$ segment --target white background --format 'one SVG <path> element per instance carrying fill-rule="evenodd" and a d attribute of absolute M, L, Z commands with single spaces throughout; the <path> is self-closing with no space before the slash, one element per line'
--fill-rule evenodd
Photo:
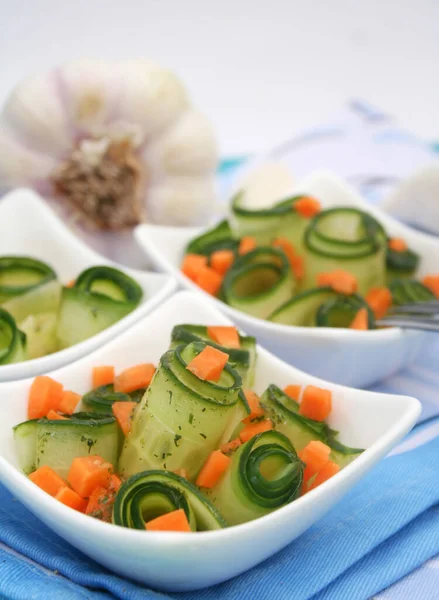
<path fill-rule="evenodd" d="M 361 97 L 396 115 L 407 127 L 424 138 L 439 140 L 439 0 L 193 0 L 0 0 L 0 103 L 18 79 L 31 72 L 67 59 L 86 55 L 107 58 L 146 56 L 154 58 L 175 69 L 187 83 L 197 104 L 209 115 L 216 125 L 223 154 L 259 151 L 336 112 L 348 98 Z"/>

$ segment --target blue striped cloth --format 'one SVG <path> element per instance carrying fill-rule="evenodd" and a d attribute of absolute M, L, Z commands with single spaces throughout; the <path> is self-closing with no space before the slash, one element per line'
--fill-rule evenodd
<path fill-rule="evenodd" d="M 66 543 L 39 521 L 0 484 L 0 597 L 21 600 L 108 598 L 136 599 L 227 600 L 265 599 L 290 600 L 361 600 L 375 596 L 383 600 L 435 599 L 439 597 L 439 537 L 439 423 L 439 336 L 431 335 L 420 357 L 409 369 L 375 386 L 375 390 L 416 396 L 422 403 L 423 409 L 419 423 L 408 440 L 401 444 L 398 452 L 383 461 L 324 518 L 283 551 L 239 577 L 204 591 L 180 594 L 166 594 L 153 591 L 114 575 Z M 385 120 L 384 116 L 362 104 L 355 107 L 355 113 L 369 123 Z M 221 178 L 224 186 L 240 160 L 231 160 L 223 165 Z M 391 134 L 388 129 L 385 138 L 408 140 L 398 129 Z M 366 190 L 372 202 L 376 200 L 378 191 L 370 188 Z M 346 129 L 350 117 L 341 119 Z"/>

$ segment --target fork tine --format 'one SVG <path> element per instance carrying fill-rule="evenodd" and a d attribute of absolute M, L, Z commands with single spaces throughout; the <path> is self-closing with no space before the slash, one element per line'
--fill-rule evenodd
<path fill-rule="evenodd" d="M 436 332 L 439 332 L 439 320 L 435 319 L 430 319 L 425 317 L 407 316 L 393 316 L 389 315 L 384 318 L 376 321 L 377 325 L 382 326 L 389 326 L 400 327 L 406 329 L 413 329 Z"/>
<path fill-rule="evenodd" d="M 415 303 L 400 305 L 393 306 L 391 310 L 391 314 L 398 314 L 402 313 L 409 314 L 439 314 L 439 301 L 433 301 L 435 302 Z"/>

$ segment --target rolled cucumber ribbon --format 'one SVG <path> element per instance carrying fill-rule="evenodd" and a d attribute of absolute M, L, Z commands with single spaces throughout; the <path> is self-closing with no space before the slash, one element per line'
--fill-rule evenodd
<path fill-rule="evenodd" d="M 386 261 L 387 239 L 384 229 L 373 217 L 363 211 L 353 208 L 341 207 L 323 211 L 314 217 L 307 228 L 304 235 L 305 253 L 305 273 L 301 288 L 306 289 L 316 288 L 317 282 L 317 276 L 321 273 L 329 272 L 338 269 L 346 270 L 354 275 L 358 282 L 358 292 L 364 296 L 371 287 L 379 287 L 385 285 L 386 279 Z"/>
<path fill-rule="evenodd" d="M 265 319 L 275 310 L 292 297 L 295 289 L 295 280 L 288 259 L 282 250 L 266 247 L 260 247 L 238 258 L 225 276 L 222 288 L 222 296 L 225 302 L 235 308 L 258 318 Z"/>
<path fill-rule="evenodd" d="M 265 515 L 290 502 L 300 495 L 303 478 L 304 465 L 297 455 L 293 445 L 287 437 L 278 431 L 268 431 L 255 436 L 237 449 L 232 458 L 232 462 L 226 472 L 214 488 L 206 492 L 206 496 L 210 499 L 225 519 L 228 525 L 235 525 L 249 521 Z"/>
<path fill-rule="evenodd" d="M 148 390 L 135 411 L 131 432 L 126 438 L 119 461 L 119 471 L 125 477 L 148 469 L 165 469 L 173 471 L 183 468 L 187 470 L 189 479 L 194 479 L 210 453 L 218 448 L 220 444 L 229 440 L 238 423 L 247 415 L 248 411 L 239 397 L 242 381 L 238 373 L 227 363 L 218 382 L 214 382 L 200 379 L 185 367 L 207 346 L 202 342 L 194 342 L 187 345 L 180 345 L 164 354 Z"/>
<path fill-rule="evenodd" d="M 393 304 L 400 305 L 421 302 L 429 302 L 438 300 L 431 290 L 422 283 L 415 280 L 399 279 L 395 279 L 389 286 L 392 297 Z"/>
<path fill-rule="evenodd" d="M 18 329 L 14 318 L 6 311 L 0 308 L 0 365 L 4 365 L 21 362 L 27 359 L 26 346 L 26 335 Z"/>
<path fill-rule="evenodd" d="M 0 304 L 10 299 L 23 294 L 56 278 L 56 273 L 50 266 L 43 262 L 32 258 L 21 256 L 2 256 L 0 259 Z"/>
<path fill-rule="evenodd" d="M 145 524 L 150 520 L 174 510 L 183 509 L 185 512 L 192 531 L 206 531 L 224 528 L 226 524 L 223 518 L 211 502 L 204 497 L 198 489 L 183 478 L 171 472 L 160 470 L 152 470 L 139 473 L 129 478 L 120 488 L 116 497 L 113 512 L 113 524 L 135 529 L 145 530 Z"/>

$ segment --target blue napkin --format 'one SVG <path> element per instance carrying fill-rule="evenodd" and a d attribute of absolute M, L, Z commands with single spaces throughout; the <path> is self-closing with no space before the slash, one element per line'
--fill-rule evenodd
<path fill-rule="evenodd" d="M 0 594 L 7 598 L 25 598 L 31 584 L 34 598 L 53 598 L 63 595 L 70 598 L 83 597 L 136 599 L 178 598 L 182 600 L 215 599 L 239 600 L 272 598 L 290 600 L 293 592 L 295 600 L 305 600 L 313 597 L 365 600 L 399 579 L 439 552 L 439 511 L 435 506 L 439 501 L 439 437 L 435 439 L 408 452 L 386 458 L 325 517 L 284 550 L 240 577 L 199 592 L 176 594 L 164 594 L 147 589 L 112 574 L 61 540 L 0 486 L 0 541 L 5 545 L 0 547 Z"/>

